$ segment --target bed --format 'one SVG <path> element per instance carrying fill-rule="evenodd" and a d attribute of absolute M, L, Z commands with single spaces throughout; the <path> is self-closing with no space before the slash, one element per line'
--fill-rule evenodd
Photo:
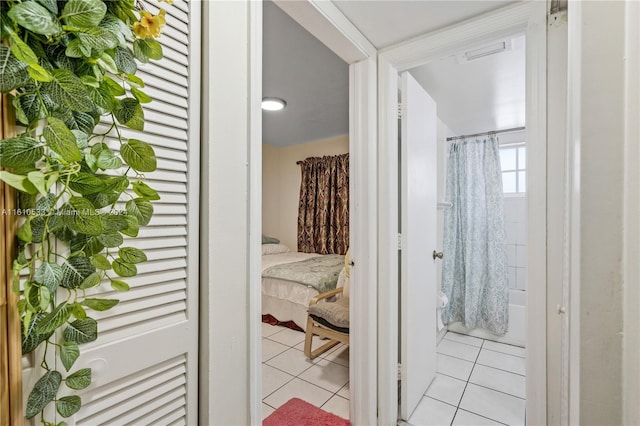
<path fill-rule="evenodd" d="M 263 247 L 262 266 L 262 314 L 272 316 L 281 322 L 292 321 L 304 331 L 306 327 L 306 313 L 309 300 L 320 293 L 336 287 L 340 274 L 344 267 L 344 255 L 323 255 L 312 253 L 290 252 L 284 245 L 277 250 L 268 251 L 272 249 L 266 243 Z"/>

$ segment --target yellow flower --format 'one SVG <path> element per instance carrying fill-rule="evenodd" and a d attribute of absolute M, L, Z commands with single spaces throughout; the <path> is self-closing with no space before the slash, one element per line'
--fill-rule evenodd
<path fill-rule="evenodd" d="M 159 0 L 157 1 L 164 2 L 169 4 L 173 4 L 174 0 Z"/>
<path fill-rule="evenodd" d="M 166 24 L 165 15 L 165 10 L 160 9 L 159 14 L 155 16 L 146 11 L 141 11 L 141 16 L 139 21 L 134 23 L 133 27 L 133 31 L 136 36 L 140 38 L 148 38 L 150 37 L 157 38 L 160 34 L 162 27 Z"/>

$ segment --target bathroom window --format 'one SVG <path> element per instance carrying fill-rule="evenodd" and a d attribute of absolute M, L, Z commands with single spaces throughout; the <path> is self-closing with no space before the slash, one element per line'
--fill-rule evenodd
<path fill-rule="evenodd" d="M 526 193 L 526 148 L 524 144 L 511 145 L 500 148 L 500 157 L 502 173 L 503 189 L 503 193 L 515 195 Z"/>

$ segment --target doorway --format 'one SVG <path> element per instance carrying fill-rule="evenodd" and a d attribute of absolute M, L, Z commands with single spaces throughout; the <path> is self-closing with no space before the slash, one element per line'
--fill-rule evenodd
<path fill-rule="evenodd" d="M 262 73 L 263 99 L 273 102 L 279 99 L 283 102 L 281 110 L 263 104 L 262 121 L 262 277 L 261 281 L 262 349 L 262 420 L 295 397 L 344 419 L 349 419 L 349 344 L 339 344 L 315 356 L 305 352 L 305 332 L 307 328 L 307 309 L 312 299 L 344 284 L 344 256 L 349 246 L 349 93 L 349 67 L 344 61 L 270 0 L 263 3 L 263 60 Z M 324 344 L 317 336 L 313 338 L 313 350 Z"/>
<path fill-rule="evenodd" d="M 357 364 L 348 367 L 348 385 L 334 391 L 333 399 L 345 399 L 351 396 L 347 417 L 355 424 L 375 424 L 375 402 L 376 398 L 375 373 L 376 366 L 375 347 L 375 326 L 376 295 L 370 288 L 369 282 L 375 282 L 376 268 L 376 245 L 368 236 L 375 232 L 375 165 L 376 161 L 375 138 L 376 98 L 375 75 L 375 50 L 349 22 L 339 19 L 342 15 L 334 5 L 328 2 L 285 2 L 275 1 L 270 6 L 278 7 L 324 44 L 336 55 L 348 64 L 348 78 L 349 86 L 345 93 L 349 100 L 348 151 L 350 155 L 349 185 L 350 201 L 349 211 L 350 249 L 352 263 L 351 276 L 351 314 L 349 358 L 360 360 Z M 258 401 L 253 390 L 252 418 L 263 418 L 255 415 Z M 295 163 L 305 158 L 290 158 L 299 177 L 299 167 Z M 318 28 L 318 19 L 332 24 Z M 268 149 L 262 149 L 263 160 L 270 154 Z M 254 275 L 252 286 L 260 287 Z M 346 361 L 337 357 L 338 367 L 347 367 L 338 363 Z M 311 374 L 312 366 L 301 374 Z M 254 377 L 261 374 L 258 368 Z M 270 232 L 263 226 L 263 233 Z M 340 348 L 333 355 L 339 356 Z M 252 338 L 254 348 L 257 342 Z M 256 379 L 251 383 L 260 383 Z"/>
<path fill-rule="evenodd" d="M 526 36 L 526 141 L 536 141 L 527 154 L 528 198 L 527 215 L 530 219 L 527 228 L 529 236 L 526 258 L 527 265 L 526 280 L 537 284 L 528 293 L 528 309 L 526 323 L 526 372 L 536 377 L 526 384 L 527 423 L 540 424 L 546 422 L 546 381 L 543 373 L 546 369 L 546 336 L 544 327 L 537 327 L 534 320 L 546 316 L 546 249 L 545 245 L 546 225 L 546 84 L 545 80 L 546 36 L 546 10 L 544 4 L 526 4 L 512 6 L 388 50 L 381 54 L 379 60 L 381 138 L 380 143 L 380 156 L 397 157 L 398 152 L 396 110 L 397 77 L 399 73 L 450 55 L 481 47 L 491 42 L 519 32 Z M 387 301 L 380 305 L 380 322 L 389 321 L 398 326 L 398 291 L 392 286 L 382 286 L 383 282 L 394 282 L 399 267 L 397 252 L 382 249 L 380 256 L 380 299 Z M 387 230 L 398 229 L 398 212 L 390 206 L 397 206 L 399 198 L 396 163 L 381 168 L 382 181 L 390 180 L 389 186 L 381 186 L 380 198 L 380 235 L 394 238 Z M 382 423 L 392 422 L 397 415 L 398 388 L 392 385 L 396 380 L 389 375 L 380 374 L 380 415 Z M 380 358 L 400 360 L 396 343 L 405 331 L 397 328 L 380 334 L 380 347 L 385 348 Z M 382 242 L 381 247 L 393 247 Z M 386 368 L 391 369 L 391 362 Z"/>
<path fill-rule="evenodd" d="M 416 311 L 429 315 L 426 320 L 418 321 L 401 311 L 401 319 L 410 318 L 401 324 L 401 334 L 420 335 L 436 347 L 419 356 L 421 366 L 406 365 L 407 352 L 416 353 L 409 340 L 402 344 L 400 356 L 403 369 L 411 369 L 412 373 L 402 375 L 401 416 L 412 424 L 482 424 L 487 419 L 508 424 L 524 424 L 525 397 L 526 223 L 525 68 L 525 35 L 518 32 L 428 63 L 402 73 L 402 80 L 413 79 L 415 87 L 401 88 L 402 97 L 409 99 L 411 95 L 432 98 L 437 112 L 422 111 L 416 114 L 414 105 L 402 103 L 402 152 L 418 164 L 403 161 L 400 177 L 403 187 L 412 183 L 405 175 L 415 177 L 418 170 L 425 174 L 419 187 L 432 194 L 429 206 L 422 207 L 402 201 L 401 220 L 403 225 L 415 215 L 424 228 L 418 237 L 419 242 L 428 241 L 421 254 L 408 244 L 402 258 L 417 255 L 421 269 L 432 267 L 438 271 L 420 272 L 417 285 L 411 285 L 411 275 L 401 269 L 401 307 L 422 308 Z M 421 156 L 412 148 L 410 135 L 404 135 L 412 120 L 423 126 L 430 122 L 431 136 L 414 137 L 413 143 L 431 148 L 431 154 Z M 413 395 L 405 390 L 424 368 L 427 359 L 433 363 L 433 369 L 425 384 Z M 421 297 L 402 297 L 407 287 L 431 291 L 421 300 L 432 300 L 435 294 L 436 303 L 411 303 Z M 404 329 L 417 323 L 430 325 L 415 332 Z M 409 240 L 417 235 L 402 230 L 403 239 Z M 408 187 L 400 193 L 407 199 Z M 414 401 L 403 400 L 413 396 Z"/>

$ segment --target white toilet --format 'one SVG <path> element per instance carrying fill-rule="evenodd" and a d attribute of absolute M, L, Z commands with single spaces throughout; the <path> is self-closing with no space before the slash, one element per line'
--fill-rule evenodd
<path fill-rule="evenodd" d="M 440 292 L 440 296 L 438 301 L 437 302 L 436 310 L 437 318 L 437 331 L 440 332 L 444 327 L 441 316 L 442 310 L 448 303 L 448 298 L 441 290 Z"/>

